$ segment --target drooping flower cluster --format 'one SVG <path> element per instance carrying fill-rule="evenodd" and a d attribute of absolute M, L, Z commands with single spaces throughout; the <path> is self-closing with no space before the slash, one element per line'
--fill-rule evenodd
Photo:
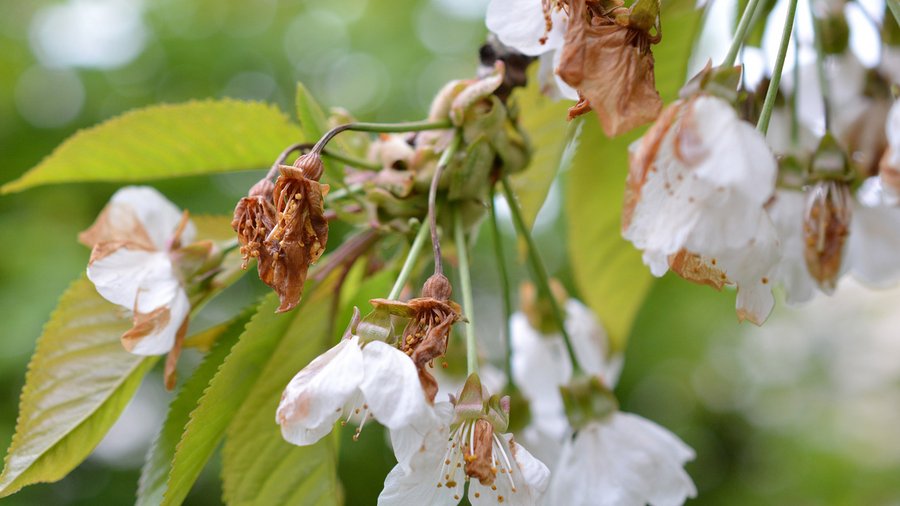
<path fill-rule="evenodd" d="M 122 344 L 129 352 L 140 355 L 157 355 L 169 353 L 166 369 L 166 386 L 174 387 L 174 369 L 187 328 L 191 304 L 187 286 L 212 268 L 219 250 L 211 241 L 193 243 L 196 231 L 186 211 L 182 212 L 155 189 L 148 187 L 125 187 L 115 193 L 94 224 L 79 235 L 80 241 L 93 249 L 86 274 L 104 298 L 133 312 L 133 327 L 121 336 Z"/>

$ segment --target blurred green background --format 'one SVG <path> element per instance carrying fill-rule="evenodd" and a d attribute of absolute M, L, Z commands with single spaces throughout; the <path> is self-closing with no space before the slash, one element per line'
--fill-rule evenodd
<path fill-rule="evenodd" d="M 4 0 L 0 6 L 0 184 L 18 177 L 75 131 L 141 105 L 215 97 L 231 97 L 275 102 L 290 112 L 295 82 L 301 79 L 324 105 L 344 107 L 363 120 L 402 120 L 423 117 L 433 93 L 448 79 L 471 76 L 477 63 L 477 50 L 484 38 L 483 17 L 486 0 L 333 0 L 327 3 L 280 0 Z M 618 390 L 624 409 L 646 416 L 674 431 L 697 451 L 697 459 L 687 466 L 701 493 L 691 504 L 900 504 L 900 301 L 900 291 L 873 293 L 845 281 L 834 298 L 817 300 L 801 310 L 779 306 L 766 327 L 758 329 L 734 323 L 732 291 L 721 294 L 668 277 L 657 283 L 640 313 Z M 61 292 L 83 272 L 89 251 L 75 242 L 77 233 L 88 226 L 117 186 L 109 184 L 50 186 L 0 198 L 0 321 L 0 453 L 5 452 L 15 424 L 17 399 L 33 344 Z M 164 415 L 170 395 L 163 390 L 158 376 L 150 376 L 121 420 L 91 458 L 60 483 L 28 487 L 3 505 L 131 503 L 143 454 Z M 344 438 L 341 470 L 348 504 L 371 504 L 393 462 L 379 430 L 371 426 L 358 444 Z M 227 214 L 258 173 L 182 179 L 154 184 L 178 205 L 197 213 Z M 481 336 L 495 335 L 499 320 L 489 235 L 481 234 L 475 256 Z M 567 270 L 560 240 L 553 240 L 561 219 L 559 193 L 554 191 L 536 227 L 552 270 L 565 279 Z M 187 504 L 219 504 L 220 492 L 213 463 L 188 499 Z M 250 278 L 234 289 L 252 295 L 262 289 Z M 499 343 L 486 342 L 487 355 L 497 355 Z M 508 251 L 513 260 L 512 230 L 507 229 Z"/>

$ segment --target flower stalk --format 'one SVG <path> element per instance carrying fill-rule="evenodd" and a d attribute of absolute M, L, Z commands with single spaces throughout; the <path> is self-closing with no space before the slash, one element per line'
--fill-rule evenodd
<path fill-rule="evenodd" d="M 442 257 L 437 227 L 437 209 L 436 202 L 439 183 L 444 170 L 456 152 L 460 145 L 462 135 L 456 134 L 451 143 L 445 150 L 440 158 L 431 182 L 428 198 L 428 214 L 434 258 L 434 274 L 443 274 L 442 261 Z"/>
<path fill-rule="evenodd" d="M 896 0 L 887 0 L 886 3 L 892 14 L 896 22 L 900 25 L 900 1 Z"/>
<path fill-rule="evenodd" d="M 564 342 L 573 367 L 573 378 L 583 374 L 583 369 L 578 360 L 570 337 L 565 327 L 565 319 L 562 309 L 550 288 L 548 274 L 532 236 L 522 217 L 520 208 L 516 199 L 508 176 L 504 175 L 501 180 L 505 196 L 512 214 L 514 223 L 519 233 L 525 241 L 527 253 L 539 294 L 548 300 Z"/>
<path fill-rule="evenodd" d="M 514 385 L 512 373 L 512 351 L 510 323 L 513 312 L 510 294 L 510 285 L 508 272 L 506 266 L 505 257 L 502 244 L 502 236 L 500 230 L 496 212 L 495 197 L 496 187 L 492 185 L 489 195 L 491 226 L 494 244 L 494 248 L 500 284 L 504 323 L 503 327 L 505 348 L 505 353 L 504 370 L 507 380 L 508 385 Z"/>
<path fill-rule="evenodd" d="M 471 282 L 471 277 L 467 247 L 461 213 L 459 207 L 454 207 L 453 212 L 455 239 L 459 258 L 459 268 L 464 311 L 467 319 L 466 332 L 467 374 L 477 373 L 478 365 L 475 331 L 473 317 L 474 303 Z"/>
<path fill-rule="evenodd" d="M 755 11 L 761 0 L 750 0 L 744 9 L 727 54 L 724 59 L 721 65 L 723 67 L 728 67 L 733 66 L 739 51 L 746 37 L 753 20 Z"/>
<path fill-rule="evenodd" d="M 423 223 L 421 225 L 399 274 L 387 298 L 393 300 L 398 298 L 403 287 L 406 283 L 421 252 L 428 234 L 429 227 Z"/>
<path fill-rule="evenodd" d="M 389 123 L 373 123 L 355 122 L 337 126 L 326 133 L 312 148 L 312 152 L 322 153 L 326 146 L 336 135 L 345 131 L 355 131 L 379 133 L 400 133 L 430 130 L 448 129 L 452 127 L 452 123 L 448 120 L 432 121 L 427 120 L 411 122 Z"/>
<path fill-rule="evenodd" d="M 760 117 L 757 124 L 757 128 L 761 133 L 766 134 L 779 88 L 789 44 L 793 30 L 798 0 L 790 0 L 786 18 L 772 76 L 770 82 L 764 102 Z M 794 66 L 799 66 L 799 60 Z"/>

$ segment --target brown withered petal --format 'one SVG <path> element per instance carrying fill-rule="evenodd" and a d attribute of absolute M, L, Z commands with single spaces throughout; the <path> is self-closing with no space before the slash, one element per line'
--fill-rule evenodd
<path fill-rule="evenodd" d="M 556 72 L 568 84 L 577 90 L 596 112 L 606 135 L 610 137 L 621 134 L 656 118 L 662 107 L 662 101 L 655 87 L 653 55 L 649 48 L 650 38 L 644 31 L 618 25 L 611 17 L 590 17 L 586 1 L 576 0 L 570 3 L 571 11 L 560 62 Z"/>
<path fill-rule="evenodd" d="M 280 176 L 275 185 L 274 194 L 274 203 L 276 214 L 275 224 L 264 243 L 272 262 L 271 276 L 264 279 L 261 272 L 261 278 L 279 294 L 281 302 L 278 312 L 288 311 L 296 306 L 300 301 L 309 266 L 317 261 L 324 251 L 328 236 L 328 224 L 324 208 L 324 198 L 329 190 L 329 186 L 314 180 L 322 175 L 321 160 L 316 163 L 303 163 L 304 156 L 297 160 L 301 167 L 280 166 Z M 311 173 L 311 179 L 305 175 Z"/>
<path fill-rule="evenodd" d="M 716 267 L 716 259 L 706 259 L 694 253 L 689 252 L 685 250 L 682 250 L 677 253 L 669 257 L 669 268 L 674 272 L 684 279 L 702 285 L 709 286 L 717 290 L 721 290 L 729 281 L 725 272 Z"/>
<path fill-rule="evenodd" d="M 164 369 L 164 383 L 167 390 L 173 390 L 176 384 L 176 370 L 177 362 L 181 352 L 188 325 L 188 318 L 185 318 L 178 330 L 175 337 L 175 341 L 172 348 L 169 352 L 166 361 Z"/>
<path fill-rule="evenodd" d="M 465 471 L 468 476 L 478 479 L 481 485 L 488 486 L 492 485 L 496 477 L 497 469 L 493 461 L 493 427 L 487 420 L 479 419 L 475 423 L 474 429 L 473 446 L 467 444 L 465 454 Z"/>
<path fill-rule="evenodd" d="M 803 224 L 804 248 L 804 255 L 808 271 L 824 292 L 829 294 L 833 292 L 839 275 L 843 257 L 843 251 L 849 231 L 851 216 L 851 197 L 848 185 L 844 182 L 827 180 L 818 182 L 808 191 Z"/>
<path fill-rule="evenodd" d="M 275 221 L 275 211 L 274 204 L 268 199 L 262 196 L 249 196 L 241 199 L 236 206 L 231 226 L 237 234 L 242 258 L 242 269 L 246 269 L 251 258 L 256 258 L 261 279 L 265 282 L 264 271 L 271 271 L 272 261 L 270 256 L 264 246 L 264 241 L 274 227 Z"/>

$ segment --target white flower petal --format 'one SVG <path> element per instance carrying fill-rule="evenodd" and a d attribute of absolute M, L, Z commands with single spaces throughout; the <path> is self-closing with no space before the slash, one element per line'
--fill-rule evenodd
<path fill-rule="evenodd" d="M 337 345 L 315 359 L 297 374 L 286 387 L 276 414 L 276 422 L 280 424 L 284 439 L 294 444 L 301 445 L 313 444 L 330 432 L 335 422 L 341 415 L 343 406 L 356 394 L 364 376 L 363 354 L 359 346 L 359 336 L 343 340 Z"/>
<path fill-rule="evenodd" d="M 429 406 L 419 380 L 415 366 L 409 356 L 392 346 L 380 341 L 366 343 L 362 350 L 364 369 L 364 378 L 359 387 L 371 412 L 380 423 L 390 429 L 395 429 L 405 426 L 426 415 Z"/>
<path fill-rule="evenodd" d="M 110 222 L 114 227 L 118 224 L 129 226 L 128 211 L 131 211 L 143 226 L 149 237 L 158 250 L 162 251 L 168 249 L 168 244 L 182 218 L 182 212 L 159 192 L 152 187 L 144 186 L 129 186 L 118 190 L 112 197 L 110 201 L 111 210 L 109 214 Z M 195 229 L 193 224 L 189 222 L 181 236 L 181 241 L 186 244 L 193 241 L 195 234 Z M 125 221 L 119 221 L 123 216 Z M 114 210 L 117 206 L 121 210 Z"/>
<path fill-rule="evenodd" d="M 561 58 L 562 50 L 554 50 L 543 54 L 539 58 L 539 65 L 538 76 L 541 93 L 550 98 L 556 100 L 561 99 L 578 100 L 578 92 L 566 83 L 562 79 L 556 72 Z"/>
<path fill-rule="evenodd" d="M 884 206 L 869 207 L 862 205 L 855 205 L 853 211 L 850 232 L 847 245 L 845 266 L 849 266 L 850 271 L 854 278 L 871 287 L 884 288 L 897 283 L 900 279 L 900 208 Z"/>
<path fill-rule="evenodd" d="M 134 250 L 123 247 L 94 260 L 87 267 L 87 276 L 94 284 L 101 296 L 110 301 L 131 310 L 135 309 L 135 304 L 140 294 L 143 299 L 138 310 L 142 312 L 149 312 L 156 308 L 171 302 L 174 292 L 166 281 L 174 278 L 171 263 L 167 254 L 160 252 L 150 252 L 143 250 Z M 154 289 L 163 282 L 167 286 L 159 286 L 160 290 Z"/>
<path fill-rule="evenodd" d="M 816 292 L 816 284 L 810 275 L 804 259 L 803 218 L 805 203 L 805 198 L 802 192 L 789 190 L 777 190 L 774 202 L 769 207 L 769 213 L 777 230 L 782 252 L 782 257 L 775 270 L 775 279 L 784 289 L 787 303 L 792 305 L 804 303 L 812 299 Z"/>
<path fill-rule="evenodd" d="M 435 404 L 428 414 L 417 423 L 412 424 L 396 429 L 390 430 L 390 439 L 392 448 L 400 466 L 409 471 L 410 460 L 427 446 L 429 439 L 435 437 L 434 432 L 449 431 L 449 426 L 453 418 L 453 408 L 449 402 L 440 402 Z M 435 450 L 432 444 L 430 450 Z"/>
<path fill-rule="evenodd" d="M 688 497 L 696 496 L 696 490 L 690 478 L 683 469 L 684 462 L 693 458 L 693 451 L 672 434 L 652 422 L 631 414 L 615 413 L 605 420 L 592 423 L 580 431 L 571 442 L 567 443 L 548 492 L 548 504 L 630 506 L 664 506 L 682 504 Z"/>
<path fill-rule="evenodd" d="M 420 429 L 409 426 L 399 430 L 391 430 L 392 444 L 400 462 L 393 469 L 386 478 L 384 488 L 378 499 L 378 506 L 437 505 L 455 505 L 460 501 L 464 488 L 464 479 L 457 480 L 454 487 L 447 487 L 441 473 L 450 434 L 449 425 L 453 415 L 452 407 L 447 403 L 441 403 L 435 406 L 436 415 L 433 424 L 422 437 Z"/>
<path fill-rule="evenodd" d="M 568 427 L 561 396 L 557 387 L 568 382 L 572 373 L 571 364 L 561 337 L 557 335 L 553 336 L 543 336 L 531 326 L 523 313 L 517 312 L 511 317 L 512 359 L 513 376 L 517 385 L 530 403 L 533 423 L 543 432 L 557 438 L 562 437 Z"/>
<path fill-rule="evenodd" d="M 551 17 L 554 26 L 547 35 L 547 41 L 542 45 L 540 41 L 545 35 L 545 21 L 542 0 L 491 0 L 486 13 L 486 27 L 496 34 L 500 41 L 526 55 L 535 56 L 562 47 L 567 23 L 567 16 L 560 10 L 554 8 Z"/>
<path fill-rule="evenodd" d="M 171 300 L 167 305 L 167 318 L 162 319 L 163 325 L 154 329 L 149 333 L 140 338 L 130 337 L 129 352 L 139 355 L 157 355 L 168 353 L 173 347 L 179 330 L 190 312 L 190 302 L 185 291 L 178 286 Z"/>

